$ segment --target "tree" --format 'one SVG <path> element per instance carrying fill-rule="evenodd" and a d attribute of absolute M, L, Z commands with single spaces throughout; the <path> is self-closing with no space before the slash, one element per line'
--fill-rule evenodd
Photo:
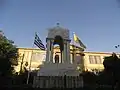
<path fill-rule="evenodd" d="M 119 73 L 119 71 L 118 71 L 120 68 L 120 60 L 114 52 L 112 55 L 113 56 L 105 57 L 104 59 L 103 66 L 104 64 L 105 71 L 113 73 L 114 72 L 115 73 Z"/>
<path fill-rule="evenodd" d="M 113 56 L 105 57 L 104 60 L 103 64 L 105 69 L 104 68 L 105 74 L 106 72 L 108 76 L 112 76 L 108 79 L 114 82 L 111 83 L 114 85 L 117 83 L 119 83 L 120 85 L 120 76 L 119 78 L 120 74 L 120 70 L 119 72 L 120 68 L 120 60 L 114 52 L 112 55 Z"/>
<path fill-rule="evenodd" d="M 83 76 L 84 85 L 87 86 L 89 85 L 90 86 L 94 85 L 96 82 L 96 75 L 93 73 L 95 72 L 83 71 L 81 75 Z"/>
<path fill-rule="evenodd" d="M 14 70 L 14 66 L 18 64 L 17 61 L 18 54 L 17 51 L 18 51 L 15 45 L 12 45 L 15 43 L 11 40 L 8 40 L 4 35 L 1 30 L 0 33 L 0 76 L 7 76 L 11 74 L 12 74 L 13 70 Z"/>

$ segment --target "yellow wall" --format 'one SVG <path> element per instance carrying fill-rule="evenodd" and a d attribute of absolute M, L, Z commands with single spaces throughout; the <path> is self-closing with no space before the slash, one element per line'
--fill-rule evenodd
<path fill-rule="evenodd" d="M 20 67 L 22 59 L 22 55 L 24 54 L 23 65 L 23 67 L 25 63 L 28 62 L 28 67 L 26 68 L 28 68 L 30 64 L 30 60 L 32 60 L 31 68 L 32 67 L 31 69 L 33 70 L 34 69 L 39 69 L 37 67 L 43 63 L 42 61 L 43 59 L 42 56 L 40 56 L 36 59 L 35 60 L 32 56 L 31 58 L 32 51 L 34 53 L 38 53 L 42 55 L 43 55 L 43 57 L 47 55 L 45 55 L 46 53 L 46 51 L 43 51 L 39 49 L 25 48 L 20 48 L 19 47 L 18 52 L 20 55 L 19 59 L 18 57 L 19 64 L 16 68 L 15 66 L 15 69 L 18 73 L 20 71 Z M 78 48 L 80 49 L 77 49 L 76 53 L 80 54 L 79 55 L 83 54 L 86 56 L 82 57 L 82 63 L 78 65 L 80 67 L 88 70 L 95 69 L 104 69 L 103 64 L 102 63 L 100 64 L 90 64 L 89 59 L 89 55 L 95 55 L 96 57 L 96 55 L 100 56 L 100 57 L 103 63 L 103 61 L 105 59 L 103 59 L 105 56 L 109 56 L 113 53 L 98 52 L 88 52 L 80 51 L 83 49 Z M 60 51 L 58 47 L 55 47 L 54 50 L 54 56 L 57 51 L 59 56 L 60 55 Z M 72 52 L 74 52 L 72 50 L 74 49 L 71 47 L 70 46 L 71 56 L 72 59 Z M 71 62 L 72 60 L 71 58 Z M 34 59 L 31 59 L 32 58 Z"/>
<path fill-rule="evenodd" d="M 104 69 L 103 63 L 104 59 L 104 57 L 109 56 L 113 55 L 111 54 L 113 53 L 100 52 L 84 52 L 85 56 L 84 57 L 84 66 L 87 70 L 91 71 L 91 69 L 97 69 L 101 70 Z M 102 63 L 100 64 L 91 64 L 89 60 L 89 55 L 98 56 L 100 56 L 101 60 Z M 119 57 L 119 54 L 116 55 Z"/>
<path fill-rule="evenodd" d="M 28 63 L 28 67 L 26 68 L 29 68 L 30 63 L 30 59 L 32 61 L 31 66 L 32 67 L 34 67 L 30 69 L 32 69 L 37 68 L 41 63 L 42 65 L 42 60 L 41 59 L 43 58 L 39 58 L 39 60 L 37 60 L 34 62 L 33 58 L 35 58 L 31 56 L 33 52 L 34 53 L 38 53 L 45 54 L 46 52 L 39 49 L 23 48 L 19 48 L 18 50 L 19 56 L 18 61 L 18 65 L 19 66 L 15 67 L 15 69 L 18 73 L 20 71 L 20 67 L 22 60 L 23 55 L 24 53 L 23 66 L 24 66 L 27 61 Z"/>

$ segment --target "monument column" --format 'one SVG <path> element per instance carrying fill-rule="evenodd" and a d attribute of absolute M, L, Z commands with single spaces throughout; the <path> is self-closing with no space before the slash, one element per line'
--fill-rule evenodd
<path fill-rule="evenodd" d="M 70 56 L 70 41 L 71 40 L 67 41 L 67 56 L 66 54 L 68 62 L 69 63 L 71 63 Z"/>
<path fill-rule="evenodd" d="M 60 50 L 61 54 L 60 52 L 61 58 L 61 63 L 63 63 L 63 55 L 62 50 Z"/>
<path fill-rule="evenodd" d="M 63 58 L 65 64 L 67 61 L 67 44 L 65 39 L 64 41 L 64 45 Z"/>
<path fill-rule="evenodd" d="M 49 54 L 50 50 L 50 41 L 47 37 L 46 39 L 47 45 L 46 58 L 46 62 L 49 62 L 50 60 L 50 52 Z"/>
<path fill-rule="evenodd" d="M 61 53 L 61 59 L 62 57 L 61 62 L 64 63 L 64 49 Z"/>
<path fill-rule="evenodd" d="M 50 61 L 51 62 L 53 63 L 53 54 L 54 44 L 53 46 L 54 40 L 51 40 L 50 46 L 51 44 L 51 50 Z"/>

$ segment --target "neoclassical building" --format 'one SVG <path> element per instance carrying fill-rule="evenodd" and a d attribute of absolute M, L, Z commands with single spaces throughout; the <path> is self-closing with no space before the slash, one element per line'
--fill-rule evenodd
<path fill-rule="evenodd" d="M 104 69 L 103 63 L 104 57 L 109 56 L 113 53 L 111 52 L 112 53 L 104 52 L 95 52 L 85 51 L 81 48 L 77 47 L 73 47 L 73 45 L 70 45 L 70 59 L 71 63 L 76 63 L 78 66 L 80 68 L 78 69 L 91 71 L 95 69 L 101 70 Z M 46 58 L 46 51 L 41 50 L 36 48 L 18 48 L 19 57 L 18 58 L 18 66 L 15 67 L 16 72 L 19 72 L 21 67 L 23 67 L 27 61 L 28 64 L 28 67 L 31 66 L 31 70 L 39 69 L 40 65 L 42 65 L 44 62 Z M 53 62 L 56 63 L 54 59 L 56 54 L 59 56 L 59 60 L 58 63 L 61 63 L 60 59 L 61 61 L 61 59 L 59 46 L 54 46 L 53 57 Z M 118 53 L 117 55 L 119 56 L 120 54 Z M 31 65 L 30 63 L 31 61 Z"/>
<path fill-rule="evenodd" d="M 18 66 L 15 67 L 16 72 L 19 72 L 24 65 L 28 64 L 27 67 L 32 70 L 39 69 L 41 64 L 42 65 L 43 65 L 46 59 L 46 62 L 52 61 L 52 63 L 72 63 L 77 65 L 78 69 L 82 71 L 85 70 L 91 71 L 95 69 L 100 70 L 104 69 L 103 62 L 105 56 L 109 56 L 113 53 L 101 52 L 93 52 L 85 51 L 84 49 L 86 48 L 77 36 L 76 37 L 74 33 L 74 41 L 78 41 L 80 46 L 79 47 L 76 45 L 71 43 L 72 41 L 70 39 L 69 30 L 65 28 L 63 28 L 58 25 L 57 26 L 49 29 L 48 36 L 46 39 L 46 44 L 47 50 L 43 50 L 34 48 L 18 48 L 19 57 L 18 58 Z M 59 58 L 60 59 L 56 61 L 55 57 L 56 55 L 58 59 Z M 41 44 L 42 41 L 41 40 L 37 41 L 40 42 L 37 44 Z M 57 44 L 58 44 L 58 46 L 54 45 Z M 40 38 L 38 37 L 37 37 L 38 39 Z M 39 48 L 41 47 L 39 46 L 38 46 Z M 118 56 L 120 55 L 118 54 L 117 54 Z M 82 44 L 82 48 L 81 46 Z M 30 67 L 32 68 L 29 68 Z"/>

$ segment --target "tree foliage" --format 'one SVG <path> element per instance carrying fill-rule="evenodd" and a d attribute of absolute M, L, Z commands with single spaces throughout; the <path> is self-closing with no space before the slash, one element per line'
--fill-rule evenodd
<path fill-rule="evenodd" d="M 16 65 L 17 65 L 17 57 L 18 55 L 16 46 L 15 46 L 13 41 L 12 40 L 8 40 L 4 35 L 3 33 L 0 33 L 0 75 L 4 76 L 7 75 L 11 74 L 13 70 L 13 66 Z"/>
<path fill-rule="evenodd" d="M 120 68 L 120 57 L 119 59 L 115 53 L 114 52 L 111 56 L 105 57 L 103 62 L 104 68 L 104 70 L 96 74 L 95 74 L 92 72 L 84 72 L 82 73 L 84 81 L 85 84 L 89 84 L 90 85 L 92 84 L 97 85 L 95 84 L 100 85 L 108 85 L 112 86 L 112 90 L 116 85 L 118 89 L 119 87 L 120 89 L 119 85 L 120 87 L 120 70 L 119 72 Z"/>
<path fill-rule="evenodd" d="M 120 60 L 114 52 L 112 55 L 104 58 L 104 62 L 103 63 L 104 67 L 104 71 L 101 73 L 100 73 L 98 78 L 100 79 L 98 80 L 99 82 L 100 83 L 105 85 L 106 84 L 114 86 L 114 85 L 119 84 L 120 86 L 120 76 L 119 78 L 120 74 L 120 70 L 119 72 L 120 68 Z"/>
<path fill-rule="evenodd" d="M 95 72 L 83 71 L 82 76 L 83 76 L 83 80 L 85 85 L 91 85 L 96 83 L 96 75 L 93 73 Z"/>
<path fill-rule="evenodd" d="M 119 72 L 116 70 L 120 69 L 120 60 L 114 52 L 112 55 L 113 56 L 105 57 L 104 60 L 103 64 L 106 71 L 113 72 L 117 72 L 115 73 Z"/>

